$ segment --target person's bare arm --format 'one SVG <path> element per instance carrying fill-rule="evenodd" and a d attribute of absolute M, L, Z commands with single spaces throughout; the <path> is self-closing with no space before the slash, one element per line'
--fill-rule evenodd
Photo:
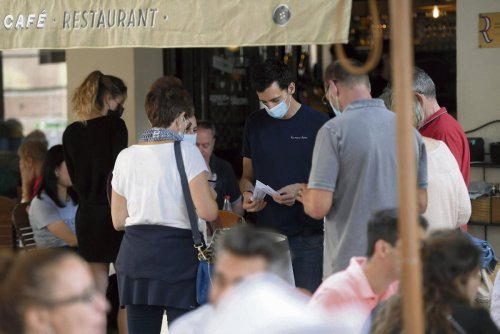
<path fill-rule="evenodd" d="M 252 160 L 248 158 L 244 157 L 243 160 L 243 169 L 242 176 L 240 180 L 240 191 L 242 192 L 243 200 L 242 206 L 246 211 L 251 212 L 257 212 L 262 210 L 267 204 L 263 199 L 252 201 L 251 196 L 253 195 L 254 185 L 254 177 L 252 164 Z"/>
<path fill-rule="evenodd" d="M 207 176 L 204 171 L 193 178 L 189 183 L 189 187 L 191 194 L 198 216 L 203 219 L 207 221 L 212 221 L 216 219 L 218 215 L 218 208 L 215 199 L 217 195 L 215 192 L 208 184 Z"/>
<path fill-rule="evenodd" d="M 64 222 L 63 220 L 59 220 L 47 225 L 47 229 L 58 238 L 62 240 L 68 245 L 72 247 L 77 246 L 77 240 L 76 236 L 71 230 Z"/>
<path fill-rule="evenodd" d="M 418 212 L 419 214 L 423 214 L 426 211 L 427 207 L 427 203 L 428 199 L 427 194 L 427 189 L 422 188 L 418 188 L 420 189 L 417 189 L 417 198 Z"/>
<path fill-rule="evenodd" d="M 36 177 L 34 169 L 32 165 L 25 161 L 21 160 L 20 159 L 19 164 L 21 180 L 21 193 L 22 195 L 21 202 L 30 202 L 32 199 L 32 194 L 34 182 Z"/>
<path fill-rule="evenodd" d="M 125 221 L 128 216 L 127 203 L 126 198 L 120 195 L 113 190 L 112 189 L 111 208 L 111 212 L 113 225 L 116 230 L 120 231 L 125 228 Z"/>
<path fill-rule="evenodd" d="M 333 204 L 333 192 L 327 190 L 317 189 L 307 189 L 305 184 L 303 184 L 297 195 L 297 200 L 303 204 L 305 213 L 311 217 L 315 219 L 320 219 L 324 218 L 329 211 Z"/>

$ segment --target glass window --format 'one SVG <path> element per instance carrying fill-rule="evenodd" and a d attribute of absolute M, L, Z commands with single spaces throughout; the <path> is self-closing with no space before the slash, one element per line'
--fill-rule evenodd
<path fill-rule="evenodd" d="M 46 135 L 49 143 L 49 147 L 62 142 L 62 135 L 67 123 L 67 83 L 66 64 L 64 60 L 64 51 L 22 50 L 10 50 L 2 52 L 3 60 L 3 87 L 5 112 L 4 119 L 17 118 L 23 125 L 25 135 L 36 129 L 43 131 Z"/>

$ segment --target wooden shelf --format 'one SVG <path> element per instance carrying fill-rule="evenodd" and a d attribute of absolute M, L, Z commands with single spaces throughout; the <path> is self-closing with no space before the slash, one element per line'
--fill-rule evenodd
<path fill-rule="evenodd" d="M 478 222 L 470 221 L 466 224 L 468 225 L 475 226 L 499 226 L 500 228 L 500 223 L 496 223 L 482 222 Z"/>
<path fill-rule="evenodd" d="M 490 162 L 471 162 L 470 165 L 472 167 L 489 168 L 500 168 L 500 164 L 494 164 Z"/>

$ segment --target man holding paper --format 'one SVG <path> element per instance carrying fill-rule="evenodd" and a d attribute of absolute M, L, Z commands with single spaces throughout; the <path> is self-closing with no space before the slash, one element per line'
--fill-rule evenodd
<path fill-rule="evenodd" d="M 288 237 L 292 258 L 292 263 L 296 285 L 313 292 L 321 282 L 323 249 L 323 219 L 316 220 L 306 215 L 301 204 L 295 201 L 296 196 L 301 183 L 307 182 L 311 166 L 312 156 L 316 135 L 321 126 L 328 120 L 328 116 L 296 101 L 293 96 L 296 90 L 290 70 L 285 64 L 277 60 L 270 59 L 255 66 L 252 72 L 252 82 L 263 108 L 250 115 L 245 126 L 243 144 L 243 173 L 240 183 L 240 189 L 243 195 L 243 208 L 249 212 L 256 212 L 258 226 L 274 229 Z"/>

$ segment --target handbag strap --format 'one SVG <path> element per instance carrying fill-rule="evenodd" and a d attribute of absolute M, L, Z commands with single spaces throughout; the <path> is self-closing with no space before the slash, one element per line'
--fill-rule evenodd
<path fill-rule="evenodd" d="M 189 218 L 190 222 L 192 235 L 194 243 L 194 247 L 200 252 L 202 247 L 204 247 L 204 244 L 201 238 L 201 234 L 198 229 L 197 223 L 198 219 L 195 208 L 190 191 L 183 161 L 181 149 L 180 145 L 181 141 L 174 141 L 174 149 L 177 167 L 180 175 L 181 183 L 185 200 Z"/>

